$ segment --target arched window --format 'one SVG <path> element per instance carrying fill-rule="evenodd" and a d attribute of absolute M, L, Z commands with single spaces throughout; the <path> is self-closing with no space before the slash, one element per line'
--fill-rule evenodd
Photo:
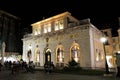
<path fill-rule="evenodd" d="M 34 58 L 35 62 L 39 62 L 40 60 L 40 51 L 38 49 L 35 51 L 35 55 Z"/>
<path fill-rule="evenodd" d="M 63 48 L 59 47 L 61 48 L 57 48 L 57 62 L 62 63 L 60 62 L 64 62 L 64 55 Z"/>
<path fill-rule="evenodd" d="M 27 53 L 27 56 L 29 63 L 32 57 L 32 54 L 30 49 Z"/>
<path fill-rule="evenodd" d="M 51 62 L 51 51 L 48 47 L 45 51 L 45 63 L 47 63 Z"/>
<path fill-rule="evenodd" d="M 73 58 L 76 62 L 79 62 L 80 56 L 80 48 L 78 44 L 76 43 L 74 44 L 73 45 L 70 50 L 71 52 L 70 51 L 71 55 L 70 53 L 71 57 L 70 55 L 72 61 Z"/>
<path fill-rule="evenodd" d="M 36 66 L 40 66 L 40 51 L 37 47 L 35 50 L 34 57 L 34 61 Z"/>
<path fill-rule="evenodd" d="M 63 68 L 64 66 L 64 48 L 61 44 L 60 42 L 56 49 L 56 66 L 60 68 Z"/>

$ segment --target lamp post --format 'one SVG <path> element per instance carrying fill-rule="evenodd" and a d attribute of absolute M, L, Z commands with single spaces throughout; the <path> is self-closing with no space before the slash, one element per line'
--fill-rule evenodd
<path fill-rule="evenodd" d="M 106 74 L 109 74 L 109 68 L 107 63 L 106 52 L 105 47 L 107 40 L 107 38 L 106 37 L 102 37 L 101 40 L 101 41 L 103 44 L 104 50 L 105 60 L 105 64 Z"/>

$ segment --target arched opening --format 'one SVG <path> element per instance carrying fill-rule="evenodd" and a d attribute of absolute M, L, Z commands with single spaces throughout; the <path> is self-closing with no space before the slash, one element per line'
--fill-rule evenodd
<path fill-rule="evenodd" d="M 35 66 L 40 66 L 40 51 L 37 47 L 34 54 L 34 60 Z"/>
<path fill-rule="evenodd" d="M 32 53 L 31 50 L 28 50 L 27 55 L 28 62 L 30 62 L 32 57 Z"/>
<path fill-rule="evenodd" d="M 62 45 L 58 45 L 56 49 L 56 66 L 59 67 L 63 67 L 64 65 L 64 47 Z"/>
<path fill-rule="evenodd" d="M 51 63 L 51 50 L 47 48 L 45 51 L 45 64 Z"/>
<path fill-rule="evenodd" d="M 78 63 L 80 63 L 80 49 L 79 44 L 75 43 L 73 43 L 70 49 L 70 60 L 72 60 L 72 59 L 76 61 Z"/>

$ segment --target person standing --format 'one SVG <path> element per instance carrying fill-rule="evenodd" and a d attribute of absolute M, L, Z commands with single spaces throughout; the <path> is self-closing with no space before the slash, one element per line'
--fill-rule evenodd
<path fill-rule="evenodd" d="M 0 65 L 0 71 L 1 71 L 3 66 L 1 62 Z"/>

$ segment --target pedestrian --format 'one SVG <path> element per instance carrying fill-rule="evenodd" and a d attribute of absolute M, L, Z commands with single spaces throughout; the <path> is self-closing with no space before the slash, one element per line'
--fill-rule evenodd
<path fill-rule="evenodd" d="M 30 63 L 29 61 L 29 71 L 32 73 L 34 73 L 35 66 L 32 60 Z"/>
<path fill-rule="evenodd" d="M 0 65 L 0 71 L 1 71 L 3 66 L 1 62 Z"/>
<path fill-rule="evenodd" d="M 51 62 L 50 67 L 50 73 L 54 71 L 55 67 L 53 63 L 54 62 Z"/>

